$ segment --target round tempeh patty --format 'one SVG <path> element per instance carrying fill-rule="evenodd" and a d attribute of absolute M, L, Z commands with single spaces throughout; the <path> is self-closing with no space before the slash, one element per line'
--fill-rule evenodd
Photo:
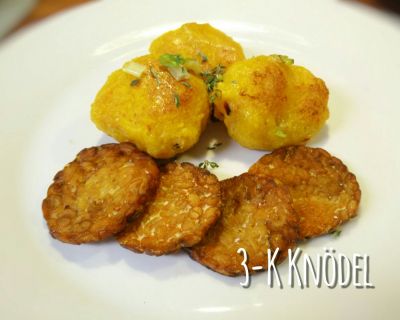
<path fill-rule="evenodd" d="M 246 173 L 221 182 L 223 207 L 221 217 L 215 226 L 211 228 L 202 242 L 194 247 L 190 248 L 189 253 L 192 258 L 209 268 L 221 274 L 233 276 L 245 273 L 242 264 L 243 256 L 236 251 L 240 248 L 246 249 L 248 258 L 247 265 L 251 273 L 253 266 L 261 266 L 267 269 L 267 250 L 271 248 L 272 252 L 279 247 L 278 263 L 286 257 L 288 248 L 294 248 L 297 238 L 297 217 L 292 208 L 290 196 L 285 189 L 276 185 L 273 180 Z"/>
<path fill-rule="evenodd" d="M 142 205 L 153 192 L 158 183 L 159 170 L 154 161 L 148 156 L 129 143 L 107 144 L 97 147 L 87 148 L 78 153 L 76 159 L 67 165 L 62 171 L 58 172 L 48 190 L 47 195 L 42 204 L 43 213 L 48 225 L 51 235 L 61 241 L 74 244 L 99 241 L 107 238 L 122 230 L 125 226 L 127 217 L 136 213 Z"/>
<path fill-rule="evenodd" d="M 188 163 L 170 163 L 162 170 L 159 187 L 153 200 L 149 202 L 143 213 L 132 221 L 122 233 L 118 235 L 117 239 L 122 246 L 133 251 L 153 255 L 160 255 L 170 253 L 178 250 L 182 247 L 190 247 L 200 242 L 208 229 L 213 225 L 220 215 L 220 185 L 217 178 L 206 170 L 198 168 Z"/>
<path fill-rule="evenodd" d="M 292 196 L 294 209 L 299 216 L 299 230 L 301 238 L 310 238 L 330 232 L 338 226 L 356 215 L 360 200 L 361 192 L 356 178 L 339 159 L 332 156 L 326 151 L 322 149 L 303 146 L 293 146 L 278 149 L 262 157 L 249 169 L 250 173 L 275 178 L 276 182 L 285 185 Z"/>

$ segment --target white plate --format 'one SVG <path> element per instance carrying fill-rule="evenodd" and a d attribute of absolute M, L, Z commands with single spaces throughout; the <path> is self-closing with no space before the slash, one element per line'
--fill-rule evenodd
<path fill-rule="evenodd" d="M 166 1 L 116 1 L 96 2 L 58 16 L 9 38 L 0 49 L 1 156 L 0 291 L 0 311 L 3 319 L 120 319 L 175 318 L 206 319 L 281 318 L 285 317 L 329 319 L 395 319 L 399 313 L 398 293 L 400 260 L 398 252 L 400 207 L 398 198 L 399 164 L 399 123 L 400 25 L 396 18 L 344 1 L 222 1 L 206 0 L 195 2 L 170 0 Z M 110 141 L 89 120 L 90 103 L 109 73 L 131 57 L 143 54 L 154 37 L 187 21 L 210 22 L 242 43 L 247 55 L 277 53 L 287 54 L 325 80 L 330 88 L 330 117 L 327 127 L 311 144 L 326 149 L 343 160 L 358 177 L 363 192 L 360 216 L 344 226 L 340 237 L 326 236 L 301 245 L 305 253 L 313 257 L 324 252 L 324 247 L 332 247 L 350 257 L 355 253 L 370 255 L 370 280 L 376 288 L 371 289 L 312 287 L 303 289 L 286 285 L 288 268 L 285 262 L 279 269 L 284 282 L 284 289 L 267 287 L 266 272 L 255 276 L 249 289 L 242 289 L 239 284 L 242 278 L 227 278 L 212 272 L 192 261 L 184 254 L 156 258 L 129 252 L 112 241 L 95 245 L 71 246 L 51 239 L 41 215 L 41 201 L 54 174 L 82 148 Z M 216 136 L 226 140 L 225 132 L 216 126 L 210 128 L 200 144 L 186 157 L 197 163 L 206 158 L 216 160 L 220 165 L 219 176 L 230 176 L 244 171 L 263 153 L 242 149 L 232 141 L 214 154 L 205 150 L 208 140 Z"/>

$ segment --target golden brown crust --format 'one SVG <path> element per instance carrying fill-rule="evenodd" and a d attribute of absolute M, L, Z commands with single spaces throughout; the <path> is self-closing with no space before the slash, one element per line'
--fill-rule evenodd
<path fill-rule="evenodd" d="M 356 178 L 341 161 L 322 149 L 303 146 L 293 146 L 275 150 L 275 151 L 262 157 L 249 169 L 250 173 L 271 177 L 288 188 L 293 200 L 293 205 L 300 218 L 299 227 L 301 238 L 310 238 L 330 232 L 338 226 L 356 215 L 361 196 L 361 192 Z"/>
<path fill-rule="evenodd" d="M 223 81 L 218 82 L 216 89 L 219 93 L 214 102 L 214 115 L 226 125 L 229 135 L 242 146 L 252 149 L 271 150 L 284 146 L 295 145 L 302 145 L 319 132 L 329 115 L 328 105 L 329 93 L 324 81 L 316 77 L 309 71 L 303 67 L 286 63 L 274 55 L 269 56 L 259 56 L 236 62 L 227 68 L 223 76 Z"/>
<path fill-rule="evenodd" d="M 167 254 L 178 250 L 182 247 L 190 247 L 201 241 L 208 229 L 213 225 L 220 215 L 221 200 L 220 195 L 220 186 L 217 178 L 206 170 L 198 168 L 188 163 L 171 163 L 166 165 L 161 174 L 160 183 L 154 198 L 148 205 L 140 216 L 134 219 L 128 226 L 117 238 L 120 244 L 126 248 L 136 252 L 157 255 Z"/>
<path fill-rule="evenodd" d="M 87 148 L 78 153 L 76 159 L 67 165 L 62 171 L 58 172 L 48 190 L 47 197 L 43 200 L 42 207 L 43 213 L 48 225 L 51 235 L 61 241 L 74 244 L 99 241 L 109 237 L 122 230 L 126 223 L 126 218 L 136 212 L 157 186 L 159 171 L 157 166 L 151 158 L 138 150 L 131 143 L 123 143 L 119 144 L 107 144 L 97 147 Z"/>
<path fill-rule="evenodd" d="M 186 58 L 190 58 L 198 61 L 203 71 L 211 70 L 219 64 L 226 67 L 237 61 L 242 60 L 245 58 L 241 45 L 221 31 L 208 24 L 186 23 L 177 29 L 166 32 L 154 40 L 151 44 L 149 50 L 151 54 L 158 56 L 162 54 L 180 54 Z"/>
<path fill-rule="evenodd" d="M 267 269 L 267 250 L 281 249 L 278 263 L 285 258 L 289 248 L 293 248 L 297 239 L 297 217 L 292 209 L 290 197 L 284 188 L 279 187 L 270 179 L 245 173 L 239 176 L 221 182 L 223 207 L 221 217 L 215 226 L 211 228 L 202 242 L 189 250 L 191 257 L 207 267 L 222 274 L 233 276 L 245 273 L 241 263 L 244 257 L 236 252 L 240 248 L 244 248 L 248 256 L 248 265 L 250 273 L 253 266 L 262 266 Z"/>
<path fill-rule="evenodd" d="M 186 151 L 198 142 L 200 136 L 208 122 L 210 111 L 206 86 L 200 78 L 190 75 L 183 81 L 177 81 L 166 68 L 161 65 L 158 58 L 150 55 L 145 55 L 134 59 L 127 63 L 134 62 L 146 67 L 139 79 L 121 69 L 112 73 L 96 96 L 91 109 L 91 119 L 101 131 L 121 142 L 132 142 L 139 149 L 158 159 L 168 159 Z M 134 80 L 138 81 L 135 86 L 131 84 Z"/>

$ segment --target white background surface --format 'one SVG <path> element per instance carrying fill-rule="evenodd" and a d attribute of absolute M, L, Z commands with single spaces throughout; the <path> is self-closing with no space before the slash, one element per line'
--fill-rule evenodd
<path fill-rule="evenodd" d="M 399 283 L 399 190 L 399 126 L 400 20 L 345 1 L 208 1 L 195 2 L 171 1 L 106 1 L 83 6 L 16 34 L 0 45 L 0 148 L 1 152 L 0 193 L 1 216 L 0 231 L 0 314 L 3 319 L 114 319 L 180 318 L 201 319 L 286 318 L 290 316 L 302 319 L 396 319 L 400 310 L 398 301 Z M 63 244 L 50 238 L 41 213 L 41 202 L 55 173 L 74 157 L 81 148 L 112 141 L 96 129 L 89 119 L 90 104 L 109 73 L 130 58 L 145 53 L 153 38 L 188 21 L 209 22 L 232 36 L 242 44 L 247 55 L 280 53 L 287 54 L 325 80 L 330 90 L 330 118 L 326 127 L 310 145 L 322 147 L 344 161 L 357 176 L 363 193 L 359 217 L 343 226 L 341 237 L 325 236 L 300 245 L 311 257 L 323 253 L 324 247 L 331 247 L 350 256 L 354 253 L 368 254 L 370 258 L 370 279 L 375 289 L 290 288 L 284 283 L 284 289 L 266 287 L 266 272 L 255 276 L 249 289 L 242 289 L 239 284 L 242 278 L 227 278 L 212 272 L 192 261 L 184 253 L 159 258 L 131 253 L 112 241 L 100 244 L 75 246 Z M 264 153 L 244 149 L 228 139 L 221 126 L 212 125 L 197 147 L 182 158 L 197 163 L 207 158 L 220 164 L 217 174 L 223 178 L 243 172 Z M 206 151 L 207 143 L 214 138 L 224 141 L 224 146 L 214 152 Z M 284 282 L 287 278 L 287 267 L 285 263 L 279 269 Z"/>

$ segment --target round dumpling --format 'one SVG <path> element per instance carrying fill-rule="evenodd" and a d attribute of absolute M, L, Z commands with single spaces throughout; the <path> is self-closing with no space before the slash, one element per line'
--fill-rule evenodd
<path fill-rule="evenodd" d="M 165 33 L 153 41 L 149 49 L 151 53 L 157 56 L 164 54 L 179 54 L 186 58 L 191 58 L 199 61 L 202 71 L 210 70 L 219 65 L 226 67 L 237 61 L 244 59 L 244 54 L 240 44 L 235 41 L 224 33 L 208 24 L 186 23 L 179 28 Z"/>
<path fill-rule="evenodd" d="M 150 55 L 146 55 L 132 60 L 137 69 L 142 69 L 141 77 L 136 77 L 121 69 L 112 73 L 97 95 L 91 109 L 91 118 L 99 129 L 119 141 L 129 142 L 133 143 L 141 150 L 156 158 L 170 158 L 189 149 L 197 142 L 209 119 L 210 111 L 206 86 L 202 80 L 189 74 L 181 81 L 177 81 L 165 67 L 161 66 L 158 59 Z M 126 66 L 132 64 L 132 62 L 128 62 Z"/>
<path fill-rule="evenodd" d="M 251 149 L 272 150 L 283 146 L 303 144 L 316 135 L 323 126 L 329 115 L 327 104 L 329 93 L 327 88 L 322 80 L 316 77 L 304 67 L 293 65 L 293 61 L 285 56 L 272 55 L 270 56 L 258 56 L 247 60 L 236 62 L 227 69 L 223 76 L 223 81 L 217 84 L 216 92 L 218 97 L 215 101 L 215 116 L 224 122 L 231 137 L 243 146 Z"/>

